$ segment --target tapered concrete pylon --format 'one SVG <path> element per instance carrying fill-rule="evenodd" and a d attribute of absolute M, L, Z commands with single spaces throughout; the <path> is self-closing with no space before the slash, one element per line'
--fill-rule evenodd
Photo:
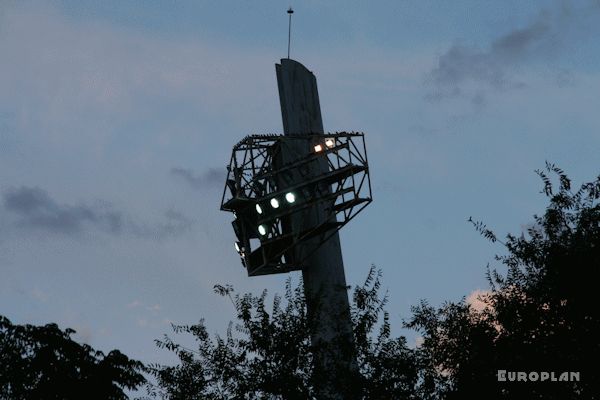
<path fill-rule="evenodd" d="M 348 385 L 342 381 L 351 377 L 356 370 L 351 319 L 339 234 L 337 232 L 321 245 L 324 235 L 312 239 L 297 250 L 301 254 L 310 254 L 303 263 L 302 273 L 309 316 L 317 322 L 310 339 L 317 350 L 320 345 L 331 345 L 329 351 L 317 352 L 315 363 L 315 382 L 317 382 L 319 399 L 328 399 L 349 398 L 348 394 L 342 395 L 339 385 Z M 324 134 L 316 79 L 314 75 L 299 62 L 289 59 L 282 59 L 280 64 L 276 64 L 276 70 L 284 132 L 285 135 L 296 134 Z M 320 205 L 300 216 L 291 224 L 314 226 L 326 219 L 325 205 Z M 311 150 L 310 143 L 299 143 L 296 154 L 308 154 Z M 316 175 L 329 167 L 324 159 L 319 167 L 321 171 L 311 171 Z M 339 342 L 345 345 L 334 348 Z"/>

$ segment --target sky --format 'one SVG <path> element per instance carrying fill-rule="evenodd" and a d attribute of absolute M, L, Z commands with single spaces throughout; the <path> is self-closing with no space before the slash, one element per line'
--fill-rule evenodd
<path fill-rule="evenodd" d="M 155 347 L 153 340 L 171 332 L 170 324 L 193 324 L 204 318 L 210 332 L 223 334 L 234 315 L 231 303 L 213 292 L 214 284 L 232 284 L 239 293 L 282 292 L 288 276 L 297 284 L 299 273 L 248 278 L 234 249 L 230 214 L 219 211 L 226 167 L 233 144 L 249 133 L 282 133 L 274 64 L 287 55 L 288 2 L 258 1 L 51 1 L 2 1 L 0 7 L 0 312 L 16 323 L 54 323 L 77 330 L 75 338 L 105 352 L 115 348 L 143 362 L 172 363 L 172 355 Z M 600 1 L 327 1 L 293 1 L 291 55 L 317 76 L 325 131 L 365 131 L 374 202 L 340 232 L 348 285 L 362 284 L 372 263 L 382 270 L 393 331 L 416 341 L 416 333 L 401 330 L 402 321 L 422 298 L 437 306 L 486 290 L 485 265 L 505 271 L 493 258 L 504 251 L 501 244 L 485 241 L 466 220 L 481 220 L 501 238 L 507 233 L 520 235 L 547 204 L 536 171 L 551 161 L 566 171 L 576 186 L 599 175 L 600 117 L 597 107 L 600 90 Z"/>

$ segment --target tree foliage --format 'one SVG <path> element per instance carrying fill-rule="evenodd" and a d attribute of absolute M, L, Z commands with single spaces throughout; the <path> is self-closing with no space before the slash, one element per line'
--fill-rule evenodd
<path fill-rule="evenodd" d="M 124 389 L 135 389 L 144 383 L 143 366 L 139 361 L 131 360 L 116 349 L 105 355 L 85 344 L 80 344 L 72 340 L 71 335 L 76 332 L 71 329 L 62 330 L 55 324 L 48 324 L 44 326 L 22 325 L 14 325 L 6 317 L 0 316 L 0 398 L 13 400 L 26 399 L 93 399 L 114 400 L 127 398 Z"/>
<path fill-rule="evenodd" d="M 215 286 L 215 292 L 231 299 L 238 321 L 236 325 L 230 324 L 225 337 L 211 338 L 203 322 L 190 326 L 173 326 L 174 332 L 191 334 L 198 343 L 197 349 L 186 348 L 166 336 L 157 342 L 157 346 L 176 352 L 181 364 L 174 366 L 151 366 L 158 385 L 149 385 L 149 392 L 162 398 L 183 399 L 315 399 L 315 384 L 319 377 L 313 376 L 313 359 L 317 350 L 310 343 L 311 321 L 306 312 L 306 304 L 302 283 L 293 289 L 289 279 L 286 283 L 284 299 L 276 294 L 270 313 L 266 305 L 266 290 L 259 296 L 235 294 L 231 286 Z M 358 371 L 341 391 L 347 391 L 368 398 L 412 398 L 417 377 L 414 357 L 404 338 L 392 338 L 389 323 L 389 314 L 383 309 L 387 299 L 378 295 L 381 283 L 381 274 L 372 267 L 364 285 L 355 289 L 353 297 L 352 316 L 358 363 Z"/>
<path fill-rule="evenodd" d="M 430 398 L 458 399 L 479 397 L 505 399 L 525 398 L 532 399 L 592 399 L 600 397 L 600 376 L 597 361 L 600 354 L 600 324 L 596 278 L 600 269 L 600 177 L 572 192 L 570 180 L 562 170 L 548 163 L 545 171 L 536 171 L 545 185 L 542 191 L 550 200 L 543 216 L 534 216 L 534 223 L 520 236 L 508 234 L 503 244 L 508 252 L 495 258 L 507 268 L 505 274 L 488 268 L 489 292 L 480 299 L 484 307 L 477 309 L 463 301 L 456 303 L 449 302 L 437 309 L 424 302 L 413 308 L 413 316 L 406 326 L 420 331 L 424 339 L 417 353 L 422 366 L 421 377 L 429 382 Z M 497 370 L 532 372 L 556 372 L 556 376 L 565 371 L 580 372 L 580 382 L 498 382 Z M 477 230 L 493 243 L 497 237 L 484 224 L 473 222 Z M 552 183 L 552 173 L 558 177 L 558 187 Z"/>
<path fill-rule="evenodd" d="M 543 215 L 534 217 L 534 223 L 520 236 L 508 234 L 503 242 L 483 223 L 468 219 L 486 239 L 504 246 L 506 253 L 495 258 L 506 270 L 502 273 L 488 266 L 489 291 L 480 294 L 478 307 L 464 299 L 434 307 L 424 300 L 414 307 L 412 316 L 404 325 L 419 332 L 423 340 L 416 349 L 407 348 L 405 337 L 394 338 L 391 334 L 385 296 L 380 296 L 381 274 L 372 267 L 364 284 L 353 290 L 351 312 L 358 372 L 345 382 L 346 388 L 364 399 L 595 399 L 600 391 L 600 377 L 595 363 L 600 355 L 600 320 L 595 291 L 600 259 L 600 177 L 572 192 L 570 180 L 563 171 L 548 163 L 544 171 L 537 171 L 543 183 L 543 192 L 550 201 Z M 175 332 L 191 334 L 198 343 L 198 350 L 186 349 L 167 336 L 156 344 L 177 353 L 181 362 L 176 366 L 152 366 L 159 385 L 153 387 L 154 393 L 170 399 L 271 399 L 315 398 L 312 362 L 316 349 L 310 345 L 311 322 L 307 316 L 304 294 L 300 285 L 293 290 L 289 280 L 286 285 L 285 302 L 277 295 L 269 312 L 266 305 L 266 291 L 260 296 L 235 294 L 231 286 L 216 286 L 216 292 L 232 299 L 238 323 L 230 326 L 225 337 L 210 338 L 203 323 L 191 326 L 174 326 Z M 498 370 L 529 372 L 580 372 L 580 382 L 498 382 Z M 552 175 L 557 175 L 558 185 L 552 183 Z"/>
<path fill-rule="evenodd" d="M 351 372 L 336 377 L 337 389 L 344 398 L 445 400 L 478 398 L 497 399 L 594 399 L 600 398 L 600 373 L 596 363 L 600 355 L 600 321 L 595 280 L 600 268 L 600 177 L 572 192 L 571 182 L 562 170 L 549 163 L 544 171 L 537 171 L 543 183 L 542 192 L 550 201 L 543 215 L 534 217 L 534 223 L 518 237 L 509 233 L 503 241 L 482 222 L 469 220 L 481 235 L 504 246 L 505 254 L 494 257 L 504 270 L 486 268 L 490 289 L 480 294 L 476 304 L 466 298 L 434 307 L 424 300 L 414 307 L 412 316 L 403 325 L 420 333 L 423 341 L 416 349 L 409 348 L 404 337 L 392 337 L 387 309 L 387 294 L 381 295 L 381 272 L 372 266 L 364 283 L 353 290 L 351 309 L 354 343 L 334 341 L 331 349 L 310 342 L 314 321 L 307 312 L 302 282 L 295 288 L 288 279 L 283 297 L 275 294 L 271 308 L 267 304 L 267 295 L 237 294 L 231 286 L 215 285 L 215 292 L 231 301 L 238 322 L 230 324 L 224 336 L 210 336 L 202 319 L 197 325 L 173 325 L 174 333 L 188 335 L 195 339 L 196 349 L 187 348 L 166 335 L 155 343 L 160 347 L 175 352 L 180 362 L 175 366 L 153 365 L 147 367 L 115 350 L 106 354 L 71 340 L 72 329 L 60 330 L 56 324 L 18 326 L 0 315 L 0 399 L 126 399 L 125 389 L 134 390 L 145 383 L 149 396 L 167 399 L 315 399 L 322 378 L 313 366 L 317 354 L 351 351 L 358 362 Z M 498 380 L 498 370 L 518 372 L 579 372 L 580 381 L 561 382 L 543 381 L 503 382 Z M 146 382 L 143 372 L 149 372 L 155 381 Z"/>

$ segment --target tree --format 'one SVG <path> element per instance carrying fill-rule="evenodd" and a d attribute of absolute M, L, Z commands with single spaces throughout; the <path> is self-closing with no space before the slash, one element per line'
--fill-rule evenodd
<path fill-rule="evenodd" d="M 144 369 L 143 364 L 138 361 L 132 360 L 117 350 L 112 351 L 106 355 L 85 344 L 80 344 L 72 340 L 71 335 L 76 332 L 72 329 L 60 330 L 56 324 L 48 324 L 44 326 L 22 325 L 14 325 L 6 317 L 0 316 L 0 399 L 24 399 L 100 399 L 107 400 L 127 399 L 123 389 L 136 389 L 146 381 L 142 373 Z"/>
<path fill-rule="evenodd" d="M 158 346 L 176 352 L 181 364 L 174 366 L 151 365 L 151 370 L 159 385 L 149 384 L 149 393 L 163 398 L 176 399 L 315 399 L 315 384 L 319 377 L 313 375 L 313 360 L 316 349 L 310 343 L 311 322 L 307 315 L 302 283 L 293 289 L 289 279 L 286 284 L 284 305 L 280 296 L 275 296 L 271 313 L 267 311 L 265 290 L 260 296 L 235 294 L 231 286 L 215 286 L 215 292 L 232 300 L 238 321 L 236 325 L 230 324 L 225 339 L 217 335 L 213 340 L 209 335 L 203 322 L 190 326 L 173 326 L 174 332 L 191 334 L 199 344 L 197 350 L 186 348 L 165 335 L 164 339 L 156 341 Z M 417 379 L 416 361 L 404 337 L 392 338 L 388 314 L 384 309 L 386 297 L 379 297 L 381 273 L 372 266 L 364 285 L 354 290 L 352 310 L 355 344 L 359 367 L 357 373 L 339 385 L 340 392 L 357 393 L 364 398 L 416 398 L 413 394 Z"/>
<path fill-rule="evenodd" d="M 407 348 L 405 337 L 392 338 L 388 314 L 385 310 L 386 296 L 380 296 L 381 274 L 372 267 L 364 284 L 354 290 L 351 311 L 358 369 L 357 373 L 340 384 L 340 392 L 351 391 L 366 399 L 554 399 L 597 399 L 600 395 L 600 374 L 596 365 L 600 352 L 600 323 L 595 278 L 600 267 L 600 177 L 572 193 L 570 181 L 563 171 L 548 163 L 545 171 L 537 171 L 544 184 L 543 192 L 550 200 L 543 216 L 534 216 L 535 223 L 521 236 L 508 234 L 503 242 L 482 223 L 468 219 L 485 238 L 503 245 L 507 253 L 494 258 L 507 268 L 504 275 L 488 266 L 487 275 L 490 286 L 488 292 L 480 296 L 481 307 L 475 307 L 464 298 L 458 302 L 447 302 L 436 308 L 423 301 L 413 308 L 413 315 L 404 325 L 422 334 L 423 343 L 416 349 Z M 174 326 L 175 333 L 190 333 L 198 342 L 198 350 L 184 348 L 167 336 L 156 344 L 177 353 L 181 362 L 175 366 L 153 366 L 151 370 L 159 386 L 148 385 L 160 397 L 172 399 L 307 399 L 314 398 L 315 377 L 312 362 L 316 349 L 310 343 L 311 322 L 307 316 L 302 286 L 293 289 L 287 281 L 284 307 L 280 297 L 276 295 L 271 313 L 266 308 L 266 291 L 260 296 L 236 295 L 230 286 L 216 286 L 216 292 L 231 299 L 239 323 L 230 325 L 225 338 L 209 336 L 203 323 L 191 326 Z M 497 380 L 498 371 L 536 373 L 538 381 L 504 382 Z M 541 381 L 544 372 L 555 372 L 558 379 L 561 372 L 580 372 L 580 381 L 559 382 Z M 558 176 L 558 191 L 553 184 L 548 174 Z"/>
<path fill-rule="evenodd" d="M 457 399 L 481 397 L 492 399 L 594 399 L 600 397 L 600 373 L 596 363 L 600 354 L 600 326 L 596 278 L 600 269 L 600 175 L 595 181 L 584 184 L 573 194 L 570 180 L 562 170 L 548 163 L 545 171 L 536 171 L 543 181 L 543 192 L 550 200 L 543 216 L 534 216 L 535 222 L 527 231 L 529 237 L 508 234 L 504 243 L 482 223 L 472 221 L 476 229 L 492 242 L 502 242 L 508 253 L 495 258 L 507 268 L 505 275 L 488 268 L 489 293 L 482 296 L 483 309 L 476 310 L 464 301 L 456 303 L 449 302 L 437 309 L 424 302 L 413 309 L 414 315 L 406 326 L 420 331 L 424 339 L 418 353 L 422 368 L 419 376 L 428 382 L 432 398 Z M 498 382 L 498 370 L 539 373 L 538 381 L 516 382 Z M 572 371 L 580 373 L 580 382 L 563 382 L 539 381 L 542 372 L 553 372 L 559 377 L 561 372 Z M 550 172 L 558 177 L 558 191 L 549 176 Z"/>

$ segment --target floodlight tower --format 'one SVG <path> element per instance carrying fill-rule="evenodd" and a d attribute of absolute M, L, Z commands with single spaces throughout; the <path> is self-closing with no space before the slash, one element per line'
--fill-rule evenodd
<path fill-rule="evenodd" d="M 311 340 L 315 350 L 315 375 L 322 382 L 317 389 L 320 399 L 333 399 L 342 398 L 336 386 L 342 380 L 351 378 L 356 369 L 351 319 L 340 241 L 338 231 L 372 201 L 368 164 L 364 135 L 356 132 L 324 133 L 316 81 L 316 77 L 300 63 L 288 57 L 276 65 L 276 71 L 284 135 L 248 135 L 234 146 L 220 209 L 234 213 L 235 219 L 232 223 L 237 239 L 235 246 L 249 275 L 253 276 L 301 270 L 309 316 L 314 323 Z"/>

